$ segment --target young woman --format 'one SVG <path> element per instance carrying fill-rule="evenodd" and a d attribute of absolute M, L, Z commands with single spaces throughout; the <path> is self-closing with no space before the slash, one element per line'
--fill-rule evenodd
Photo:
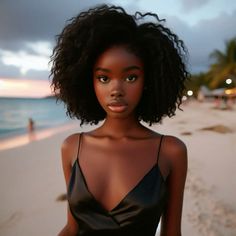
<path fill-rule="evenodd" d="M 81 121 L 81 125 L 85 123 L 96 124 L 103 121 L 99 127 L 89 132 L 76 133 L 66 138 L 62 145 L 62 163 L 67 187 L 68 209 L 68 220 L 66 225 L 58 235 L 62 236 L 79 235 L 83 236 L 102 235 L 140 236 L 138 235 L 154 236 L 160 219 L 162 217 L 161 236 L 181 236 L 181 217 L 184 187 L 187 169 L 187 152 L 184 143 L 176 137 L 163 135 L 152 130 L 143 125 L 141 121 L 146 122 L 150 125 L 160 122 L 164 116 L 173 116 L 177 107 L 181 104 L 182 93 L 184 89 L 184 82 L 188 76 L 183 60 L 184 50 L 183 42 L 167 28 L 162 25 L 156 14 L 147 13 L 143 15 L 139 12 L 132 16 L 119 7 L 103 5 L 81 13 L 68 24 L 59 36 L 52 58 L 53 62 L 52 71 L 52 85 L 56 94 L 67 106 L 67 113 L 72 117 L 76 117 Z M 146 17 L 152 18 L 153 22 L 145 21 Z"/>

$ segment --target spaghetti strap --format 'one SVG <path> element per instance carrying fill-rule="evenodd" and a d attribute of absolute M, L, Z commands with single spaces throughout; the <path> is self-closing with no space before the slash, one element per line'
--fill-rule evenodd
<path fill-rule="evenodd" d="M 81 147 L 80 149 L 82 141 L 82 137 L 83 133 L 81 132 L 79 136 L 78 145 L 77 155 L 76 159 L 78 159 L 80 151 Z"/>
<path fill-rule="evenodd" d="M 161 135 L 160 141 L 159 144 L 158 152 L 157 159 L 157 165 L 158 163 L 160 154 L 161 146 L 164 135 Z"/>

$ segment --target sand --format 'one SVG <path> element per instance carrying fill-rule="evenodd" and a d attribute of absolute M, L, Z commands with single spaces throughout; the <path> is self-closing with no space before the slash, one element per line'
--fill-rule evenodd
<path fill-rule="evenodd" d="M 184 141 L 188 148 L 189 165 L 185 191 L 182 225 L 182 235 L 200 236 L 231 236 L 236 235 L 236 200 L 235 196 L 236 150 L 236 104 L 233 110 L 221 110 L 213 109 L 213 104 L 209 102 L 201 103 L 193 101 L 182 106 L 184 112 L 178 111 L 176 116 L 172 118 L 166 118 L 161 125 L 156 125 L 152 128 L 164 134 L 175 135 Z M 0 141 L 0 236 L 49 236 L 56 235 L 66 222 L 65 184 L 61 167 L 60 146 L 65 137 L 74 132 L 83 130 L 74 122 L 59 128 L 54 128 L 36 133 L 32 140 L 26 135 L 14 139 L 13 146 L 10 140 Z M 86 126 L 83 131 L 92 128 Z"/>

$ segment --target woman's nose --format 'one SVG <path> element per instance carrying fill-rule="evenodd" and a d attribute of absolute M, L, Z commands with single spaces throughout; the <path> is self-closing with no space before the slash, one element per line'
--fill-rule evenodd
<path fill-rule="evenodd" d="M 118 90 L 115 90 L 111 92 L 111 97 L 116 97 L 114 98 L 121 97 L 123 96 L 123 93 L 122 92 Z"/>
<path fill-rule="evenodd" d="M 121 82 L 119 81 L 115 81 L 112 83 L 111 94 L 110 92 L 111 97 L 120 97 L 124 96 L 124 90 Z"/>

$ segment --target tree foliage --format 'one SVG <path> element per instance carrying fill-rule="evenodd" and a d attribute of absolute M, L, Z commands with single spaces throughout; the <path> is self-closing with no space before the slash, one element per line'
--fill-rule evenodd
<path fill-rule="evenodd" d="M 211 80 L 210 87 L 212 88 L 216 88 L 221 87 L 225 85 L 225 80 L 229 78 L 233 79 L 234 81 L 236 78 L 236 38 L 234 38 L 226 42 L 225 52 L 223 52 L 219 50 L 215 50 L 210 54 L 210 58 L 214 59 L 215 62 L 211 65 L 209 70 L 206 76 Z"/>
<path fill-rule="evenodd" d="M 197 92 L 199 88 L 203 85 L 209 87 L 207 88 L 214 89 L 224 87 L 235 87 L 236 85 L 236 37 L 229 40 L 225 43 L 225 50 L 221 51 L 217 49 L 212 52 L 209 57 L 214 61 L 210 66 L 208 71 L 203 73 L 195 74 L 197 75 L 192 75 L 191 79 L 186 85 L 187 88 L 192 90 L 195 92 Z M 227 86 L 225 82 L 227 78 L 231 78 L 234 82 L 229 86 Z"/>

